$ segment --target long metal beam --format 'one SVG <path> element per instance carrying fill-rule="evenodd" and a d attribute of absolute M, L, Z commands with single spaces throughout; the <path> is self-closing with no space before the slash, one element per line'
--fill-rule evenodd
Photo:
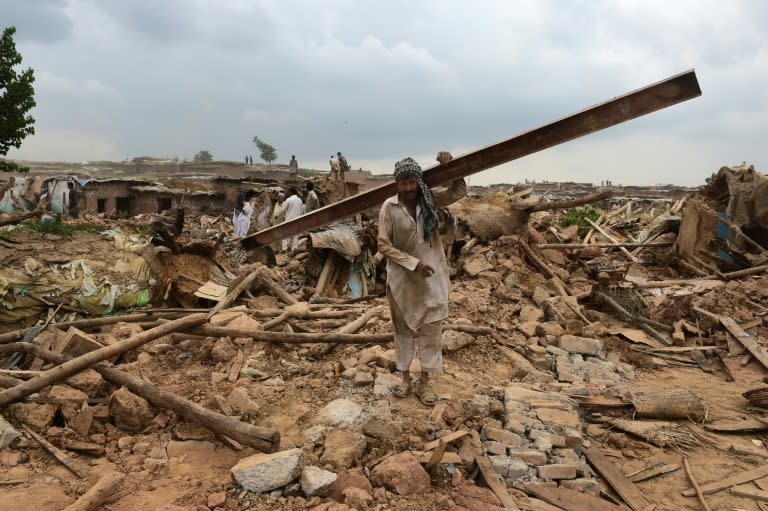
<path fill-rule="evenodd" d="M 701 92 L 694 70 L 692 69 L 658 82 L 587 108 L 579 112 L 456 158 L 446 164 L 433 166 L 424 171 L 425 182 L 432 186 L 479 172 L 580 137 L 673 105 L 700 96 Z M 251 249 L 342 219 L 376 206 L 396 193 L 396 185 L 393 181 L 368 191 L 329 205 L 298 218 L 258 232 L 241 240 L 244 246 Z"/>

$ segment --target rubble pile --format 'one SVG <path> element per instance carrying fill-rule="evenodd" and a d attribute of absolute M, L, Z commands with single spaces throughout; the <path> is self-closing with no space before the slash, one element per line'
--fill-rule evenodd
<path fill-rule="evenodd" d="M 439 403 L 428 409 L 414 395 L 400 400 L 392 394 L 398 384 L 387 300 L 384 296 L 385 266 L 375 247 L 375 222 L 361 217 L 360 225 L 338 224 L 305 234 L 299 252 L 243 251 L 221 215 L 163 216 L 102 221 L 92 232 L 43 233 L 18 224 L 0 234 L 0 313 L 6 314 L 0 340 L 0 508 L 87 506 L 81 509 L 278 509 L 326 511 L 393 509 L 497 510 L 608 509 L 695 509 L 693 478 L 713 509 L 759 509 L 768 489 L 766 404 L 768 280 L 758 224 L 740 224 L 743 245 L 718 236 L 717 224 L 697 223 L 695 242 L 683 241 L 691 203 L 727 209 L 705 191 L 669 202 L 607 201 L 604 195 L 578 200 L 592 207 L 573 215 L 529 193 L 530 189 L 494 192 L 492 201 L 470 196 L 444 212 L 451 278 L 450 315 L 442 330 L 446 371 L 434 384 Z M 133 283 L 149 303 L 117 304 Z"/>

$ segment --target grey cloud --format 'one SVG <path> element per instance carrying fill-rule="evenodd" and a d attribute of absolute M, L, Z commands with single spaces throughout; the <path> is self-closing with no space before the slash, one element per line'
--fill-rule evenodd
<path fill-rule="evenodd" d="M 72 34 L 73 22 L 65 12 L 66 2 L 62 0 L 43 0 L 35 1 L 13 0 L 6 0 L 0 3 L 0 20 L 2 20 L 2 28 L 14 25 L 17 29 L 15 39 L 20 42 L 26 41 L 52 44 L 70 38 Z"/>

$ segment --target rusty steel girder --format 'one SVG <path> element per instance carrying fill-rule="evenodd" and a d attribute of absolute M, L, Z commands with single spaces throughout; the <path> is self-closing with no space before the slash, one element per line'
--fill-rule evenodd
<path fill-rule="evenodd" d="M 430 186 L 436 186 L 447 181 L 468 176 L 554 146 L 699 96 L 701 92 L 695 73 L 692 69 L 645 87 L 594 105 L 576 113 L 458 157 L 445 164 L 433 166 L 424 170 L 424 180 Z M 353 215 L 380 204 L 397 193 L 395 182 L 393 181 L 365 192 L 326 206 L 293 220 L 262 230 L 243 239 L 242 243 L 248 250 L 268 244 Z"/>

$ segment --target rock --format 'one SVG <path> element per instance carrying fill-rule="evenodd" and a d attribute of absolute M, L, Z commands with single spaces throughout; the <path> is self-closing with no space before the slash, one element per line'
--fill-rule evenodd
<path fill-rule="evenodd" d="M 343 470 L 338 473 L 336 481 L 329 496 L 330 498 L 339 502 L 344 502 L 345 498 L 345 491 L 350 488 L 357 488 L 369 494 L 373 494 L 373 489 L 369 480 L 356 469 L 351 470 Z"/>
<path fill-rule="evenodd" d="M 376 439 L 387 442 L 393 442 L 394 439 L 402 433 L 402 427 L 398 424 L 390 420 L 377 416 L 372 416 L 363 424 L 362 429 L 364 434 Z"/>
<path fill-rule="evenodd" d="M 545 249 L 541 251 L 545 257 L 555 264 L 560 266 L 564 266 L 568 263 L 562 251 L 554 249 Z"/>
<path fill-rule="evenodd" d="M 463 406 L 465 414 L 470 418 L 481 419 L 490 416 L 490 400 L 483 396 L 476 396 L 464 402 Z"/>
<path fill-rule="evenodd" d="M 537 450 L 522 450 L 520 451 L 511 451 L 509 456 L 517 458 L 530 465 L 537 466 L 546 465 L 547 461 L 547 457 L 545 453 Z"/>
<path fill-rule="evenodd" d="M 482 444 L 486 453 L 490 455 L 503 455 L 507 454 L 507 447 L 503 444 L 499 442 L 495 441 L 486 441 Z"/>
<path fill-rule="evenodd" d="M 540 286 L 536 286 L 534 290 L 532 295 L 532 299 L 537 306 L 541 306 L 543 302 L 550 298 L 550 292 L 546 289 Z"/>
<path fill-rule="evenodd" d="M 537 321 L 529 321 L 527 322 L 519 323 L 517 326 L 518 330 L 523 333 L 527 337 L 531 337 L 535 336 L 541 324 Z"/>
<path fill-rule="evenodd" d="M 257 493 L 264 493 L 281 487 L 293 481 L 301 474 L 303 457 L 301 449 L 295 448 L 269 454 L 259 453 L 243 459 L 230 469 L 238 484 L 247 490 Z"/>
<path fill-rule="evenodd" d="M 574 479 L 576 478 L 576 469 L 575 465 L 567 464 L 551 464 L 538 467 L 538 477 L 542 479 L 549 480 Z"/>
<path fill-rule="evenodd" d="M 91 397 L 100 397 L 105 391 L 106 386 L 103 379 L 99 373 L 92 369 L 87 369 L 70 377 L 66 380 L 67 384 L 74 388 L 79 390 Z"/>
<path fill-rule="evenodd" d="M 404 452 L 392 456 L 386 459 L 374 468 L 371 475 L 371 481 L 374 486 L 382 486 L 400 495 L 422 494 L 428 492 L 431 486 L 430 477 L 412 453 Z"/>
<path fill-rule="evenodd" d="M 471 277 L 477 277 L 481 272 L 493 270 L 494 266 L 482 255 L 477 255 L 467 259 L 463 265 L 463 270 Z"/>
<path fill-rule="evenodd" d="M 258 411 L 258 406 L 250 397 L 246 389 L 242 387 L 237 387 L 230 392 L 226 399 L 227 403 L 235 410 L 240 413 L 248 415 L 255 415 Z"/>
<path fill-rule="evenodd" d="M 552 446 L 565 448 L 566 444 L 565 437 L 540 430 L 533 429 L 529 431 L 528 436 L 530 440 L 535 441 L 543 439 L 548 442 Z"/>
<path fill-rule="evenodd" d="M 300 481 L 301 489 L 304 494 L 309 497 L 317 495 L 324 497 L 330 493 L 331 487 L 337 479 L 337 474 L 320 468 L 315 466 L 305 466 L 301 472 Z"/>
<path fill-rule="evenodd" d="M 579 478 L 580 479 L 562 480 L 559 485 L 564 488 L 573 490 L 588 494 L 596 497 L 600 497 L 600 487 L 597 481 L 593 479 Z"/>
<path fill-rule="evenodd" d="M 41 432 L 45 431 L 52 424 L 56 410 L 56 406 L 52 404 L 20 403 L 15 403 L 8 406 L 10 414 L 20 422 L 28 426 L 34 431 Z"/>
<path fill-rule="evenodd" d="M 216 341 L 211 349 L 210 358 L 215 362 L 225 362 L 230 360 L 235 357 L 237 350 L 231 340 L 227 337 L 222 337 Z"/>
<path fill-rule="evenodd" d="M 358 404 L 348 399 L 342 398 L 330 402 L 318 412 L 316 419 L 317 423 L 333 426 L 350 425 L 354 423 L 362 413 L 362 407 Z"/>
<path fill-rule="evenodd" d="M 560 348 L 570 353 L 576 353 L 593 356 L 597 356 L 603 349 L 603 344 L 600 340 L 566 334 L 561 336 L 558 344 Z"/>
<path fill-rule="evenodd" d="M 316 425 L 307 429 L 302 432 L 302 438 L 305 445 L 316 446 L 321 445 L 328 430 L 328 427 L 321 425 Z"/>
<path fill-rule="evenodd" d="M 362 350 L 357 361 L 357 367 L 365 367 L 372 362 L 374 362 L 380 354 L 381 355 L 384 351 L 381 346 L 376 345 Z"/>
<path fill-rule="evenodd" d="M 443 352 L 448 352 L 448 353 L 457 351 L 475 342 L 475 338 L 470 334 L 464 332 L 460 332 L 452 330 L 444 330 L 442 333 L 442 346 Z"/>
<path fill-rule="evenodd" d="M 135 395 L 125 388 L 121 388 L 112 393 L 109 400 L 109 413 L 117 427 L 122 430 L 134 433 L 140 432 L 150 424 L 155 415 L 149 403 L 143 398 Z"/>
<path fill-rule="evenodd" d="M 367 444 L 365 436 L 359 433 L 343 430 L 333 430 L 327 434 L 324 444 L 325 449 L 323 454 L 321 460 L 330 464 L 337 469 L 349 468 L 361 459 L 365 451 Z"/>
<path fill-rule="evenodd" d="M 495 455 L 488 457 L 495 471 L 500 475 L 508 479 L 516 479 L 524 476 L 528 474 L 528 465 L 524 462 L 518 459 L 504 455 Z"/>
<path fill-rule="evenodd" d="M 396 369 L 396 360 L 395 351 L 396 350 L 392 349 L 381 352 L 376 355 L 376 365 L 380 367 L 391 371 Z"/>
<path fill-rule="evenodd" d="M 490 427 L 483 427 L 482 434 L 487 440 L 496 441 L 502 444 L 510 447 L 517 448 L 522 446 L 522 438 L 515 433 L 498 428 Z"/>
<path fill-rule="evenodd" d="M 540 308 L 528 305 L 526 305 L 520 310 L 519 319 L 521 323 L 529 322 L 534 321 L 541 321 L 545 316 L 544 312 Z"/>
<path fill-rule="evenodd" d="M 575 428 L 579 426 L 581 421 L 578 414 L 574 411 L 561 410 L 548 408 L 539 408 L 535 410 L 538 417 L 545 425 L 552 427 L 557 427 L 561 432 L 568 428 Z"/>
<path fill-rule="evenodd" d="M 357 371 L 354 375 L 352 379 L 353 386 L 365 386 L 370 385 L 374 383 L 374 377 L 369 372 L 365 371 L 358 371 L 352 367 L 352 371 Z"/>
<path fill-rule="evenodd" d="M 515 351 L 504 347 L 499 346 L 497 349 L 504 360 L 506 367 L 510 372 L 510 377 L 514 379 L 520 379 L 526 376 L 530 372 L 534 371 L 535 369 L 531 363 L 526 358 Z"/>
<path fill-rule="evenodd" d="M 384 373 L 382 374 L 377 374 L 374 383 L 373 395 L 375 399 L 381 399 L 391 395 L 395 388 L 402 383 L 402 378 L 392 373 Z"/>
<path fill-rule="evenodd" d="M 366 509 L 373 502 L 373 498 L 372 494 L 356 487 L 349 487 L 342 491 L 345 498 L 345 504 L 355 510 Z"/>
<path fill-rule="evenodd" d="M 247 315 L 243 314 L 228 322 L 226 327 L 230 328 L 244 330 L 261 330 L 261 323 L 253 318 Z M 268 307 L 271 308 L 276 308 L 274 307 Z M 255 298 L 259 298 L 258 296 Z"/>

